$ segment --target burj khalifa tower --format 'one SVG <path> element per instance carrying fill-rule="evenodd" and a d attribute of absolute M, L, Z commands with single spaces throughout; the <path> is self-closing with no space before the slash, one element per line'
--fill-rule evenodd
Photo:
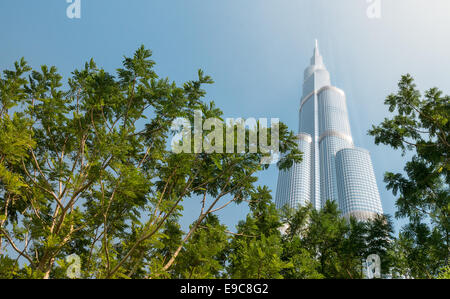
<path fill-rule="evenodd" d="M 369 151 L 354 146 L 348 116 L 345 94 L 343 90 L 331 85 L 330 75 L 325 66 L 316 40 L 314 51 L 310 64 L 304 72 L 303 90 L 299 110 L 299 120 L 298 147 L 303 153 L 303 161 L 286 170 L 280 171 L 277 185 L 276 200 L 277 209 L 287 205 L 292 208 L 311 203 L 315 209 L 321 209 L 327 200 L 336 201 L 344 217 L 352 216 L 361 221 L 366 220 L 383 213 L 380 197 Z"/>

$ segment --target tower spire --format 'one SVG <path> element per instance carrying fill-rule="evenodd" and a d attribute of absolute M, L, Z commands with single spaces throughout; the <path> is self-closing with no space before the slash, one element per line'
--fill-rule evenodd
<path fill-rule="evenodd" d="M 315 39 L 315 44 L 313 56 L 311 59 L 311 65 L 322 66 L 323 68 L 323 60 L 321 54 L 320 56 L 318 41 L 319 40 Z"/>

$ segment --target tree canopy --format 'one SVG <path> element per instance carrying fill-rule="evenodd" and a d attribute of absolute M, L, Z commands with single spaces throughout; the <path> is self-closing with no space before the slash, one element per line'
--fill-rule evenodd
<path fill-rule="evenodd" d="M 4 70 L 0 81 L 0 250 L 2 265 L 16 265 L 5 254 L 5 248 L 24 261 L 23 272 L 31 277 L 61 277 L 68 266 L 64 258 L 72 253 L 81 257 L 82 277 L 112 278 L 131 277 L 145 273 L 149 276 L 166 275 L 180 252 L 189 252 L 187 242 L 201 226 L 214 226 L 214 213 L 228 205 L 218 206 L 221 198 L 230 198 L 230 203 L 238 204 L 250 198 L 255 189 L 256 173 L 269 167 L 260 163 L 264 153 L 225 154 L 219 153 L 174 154 L 169 148 L 172 122 L 179 117 L 192 118 L 196 110 L 202 111 L 204 118 L 221 117 L 222 113 L 212 102 L 205 102 L 204 85 L 214 82 L 200 70 L 197 79 L 179 86 L 165 78 L 159 78 L 155 72 L 150 51 L 142 46 L 132 56 L 124 58 L 122 67 L 113 75 L 100 68 L 91 60 L 80 70 L 74 70 L 64 89 L 62 78 L 55 67 L 42 66 L 39 70 L 34 70 L 22 59 L 14 64 L 14 70 Z M 166 239 L 179 230 L 175 221 L 182 211 L 184 201 L 202 199 L 203 207 L 189 233 L 178 233 L 176 239 Z M 295 136 L 281 123 L 279 130 L 280 150 L 283 155 L 280 165 L 285 168 L 302 159 L 296 147 Z M 195 235 L 194 239 L 201 241 L 205 236 Z M 169 244 L 165 251 L 160 250 Z"/>
<path fill-rule="evenodd" d="M 402 77 L 398 85 L 398 92 L 388 96 L 385 102 L 392 114 L 392 118 L 386 118 L 380 125 L 372 127 L 369 134 L 375 137 L 375 143 L 388 145 L 395 149 L 400 149 L 403 153 L 412 152 L 412 159 L 406 163 L 403 174 L 389 172 L 385 173 L 385 182 L 394 195 L 398 196 L 396 204 L 397 208 L 396 217 L 409 219 L 409 223 L 404 227 L 395 243 L 393 254 L 397 256 L 395 266 L 397 271 L 408 277 L 425 278 L 434 278 L 449 263 L 450 249 L 449 239 L 450 225 L 449 215 L 450 207 L 449 177 L 450 165 L 449 157 L 450 147 L 449 133 L 450 129 L 450 97 L 445 95 L 437 88 L 431 88 L 422 96 L 415 84 L 412 76 L 408 74 Z"/>

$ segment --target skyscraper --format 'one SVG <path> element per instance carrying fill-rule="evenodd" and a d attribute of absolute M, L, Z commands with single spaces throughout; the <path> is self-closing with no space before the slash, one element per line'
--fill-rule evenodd
<path fill-rule="evenodd" d="M 317 209 L 321 209 L 327 200 L 332 200 L 337 202 L 340 209 L 345 217 L 353 216 L 361 221 L 383 213 L 379 193 L 369 152 L 363 149 L 355 148 L 350 128 L 346 103 L 346 97 L 344 91 L 331 85 L 330 75 L 325 66 L 316 41 L 313 57 L 310 64 L 304 72 L 303 93 L 299 110 L 299 122 L 298 147 L 304 153 L 302 163 L 294 164 L 291 169 L 280 171 L 278 181 L 276 196 L 276 204 L 279 209 L 286 205 L 292 208 L 310 203 Z"/>

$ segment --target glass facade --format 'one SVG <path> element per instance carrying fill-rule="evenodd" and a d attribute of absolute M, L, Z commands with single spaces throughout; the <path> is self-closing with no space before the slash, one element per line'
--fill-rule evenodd
<path fill-rule="evenodd" d="M 309 134 L 300 134 L 297 136 L 298 140 L 298 148 L 303 154 L 303 159 L 302 163 L 294 164 L 292 169 L 280 171 L 277 187 L 276 204 L 277 208 L 280 209 L 287 204 L 290 208 L 295 208 L 299 205 L 304 206 L 310 202 L 311 195 L 312 179 L 310 175 L 311 173 L 311 163 L 312 139 Z"/>
<path fill-rule="evenodd" d="M 340 201 L 340 209 L 345 217 L 354 216 L 357 218 L 370 218 L 376 214 L 382 214 L 382 207 L 371 160 L 369 152 L 367 150 L 356 148 L 346 148 L 338 152 L 336 156 L 336 168 L 338 180 L 338 189 Z"/>
<path fill-rule="evenodd" d="M 289 170 L 280 171 L 278 181 L 276 197 L 276 204 L 278 208 L 285 206 L 294 207 L 311 202 L 316 209 L 321 209 L 327 200 L 336 201 L 345 216 L 352 215 L 359 219 L 366 219 L 382 212 L 381 203 L 369 153 L 364 150 L 354 148 L 347 110 L 345 93 L 340 89 L 331 85 L 329 73 L 324 64 L 316 43 L 311 63 L 304 72 L 303 95 L 300 102 L 298 146 L 305 156 L 302 163 L 296 164 Z"/>

